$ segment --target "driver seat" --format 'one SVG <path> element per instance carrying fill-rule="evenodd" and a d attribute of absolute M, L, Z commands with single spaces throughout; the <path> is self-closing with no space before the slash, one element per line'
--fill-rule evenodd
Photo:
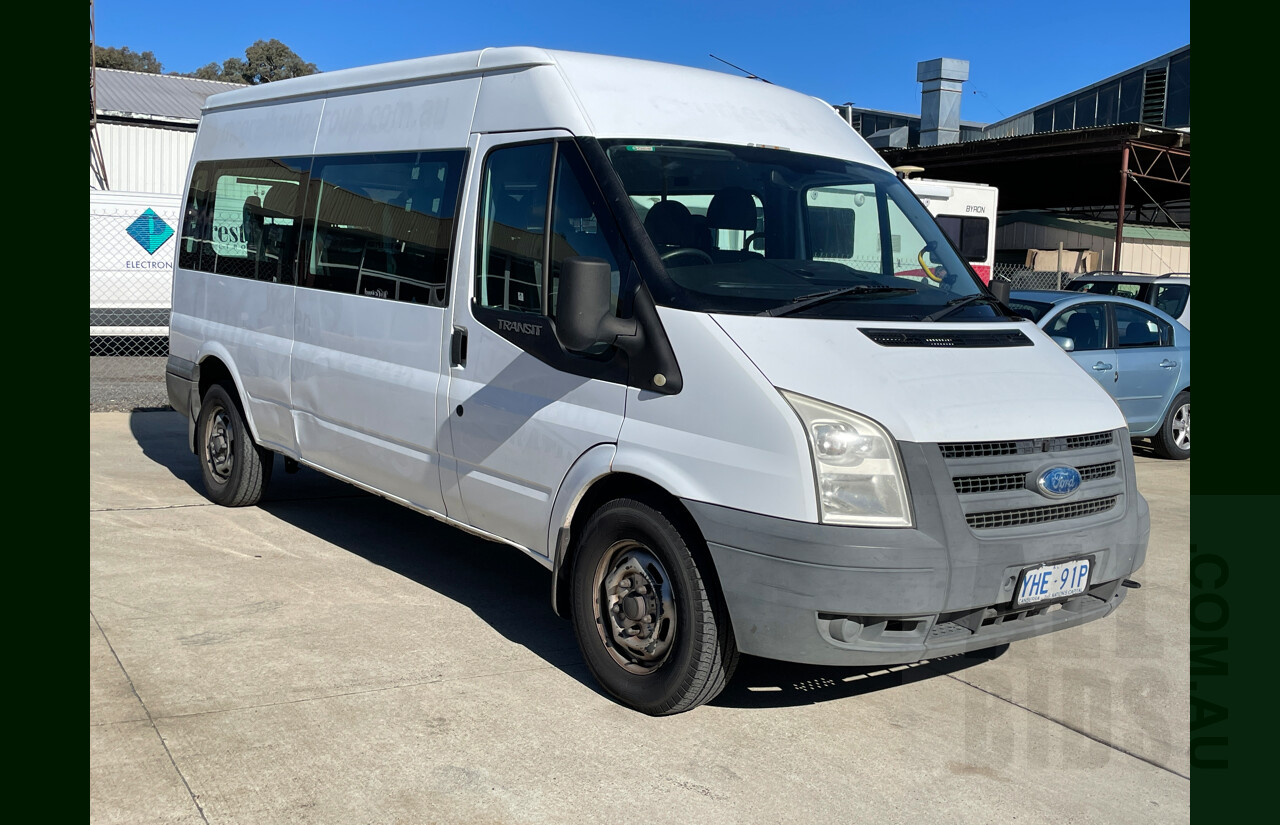
<path fill-rule="evenodd" d="M 644 227 L 660 255 L 678 248 L 697 247 L 697 230 L 691 213 L 685 205 L 677 201 L 664 200 L 655 204 L 645 216 Z"/>
<path fill-rule="evenodd" d="M 757 229 L 757 217 L 754 199 L 749 191 L 741 187 L 727 186 L 717 192 L 711 200 L 707 212 L 707 221 L 713 231 L 722 230 L 740 230 L 748 239 Z M 764 256 L 748 249 L 717 249 L 712 250 L 712 258 L 717 262 L 735 262 Z"/>

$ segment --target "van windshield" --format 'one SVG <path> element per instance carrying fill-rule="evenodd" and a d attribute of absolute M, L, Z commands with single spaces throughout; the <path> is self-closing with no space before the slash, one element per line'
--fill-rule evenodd
<path fill-rule="evenodd" d="M 1007 316 L 986 297 L 980 281 L 918 200 L 893 173 L 851 162 L 771 148 L 680 142 L 605 141 L 601 142 L 665 268 L 666 283 L 650 286 L 658 303 L 696 311 L 855 319 L 987 321 Z"/>

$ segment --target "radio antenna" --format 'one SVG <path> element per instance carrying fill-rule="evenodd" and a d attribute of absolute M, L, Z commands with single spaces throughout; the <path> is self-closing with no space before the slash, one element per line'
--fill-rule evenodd
<path fill-rule="evenodd" d="M 764 78 L 754 74 L 728 61 L 718 57 L 711 53 L 709 56 L 747 75 L 747 79 L 756 79 L 771 85 L 773 85 L 771 82 Z"/>

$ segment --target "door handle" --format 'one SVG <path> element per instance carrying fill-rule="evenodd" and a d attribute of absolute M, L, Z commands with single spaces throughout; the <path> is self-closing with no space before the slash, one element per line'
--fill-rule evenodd
<path fill-rule="evenodd" d="M 1108 371 L 1113 368 L 1112 364 L 1106 363 L 1099 361 L 1093 365 L 1092 369 L 1099 371 Z"/>
<path fill-rule="evenodd" d="M 1160 362 L 1159 366 L 1166 369 L 1171 369 L 1177 366 L 1177 362 L 1165 359 Z"/>
<path fill-rule="evenodd" d="M 461 367 L 465 368 L 467 356 L 467 331 L 465 327 L 454 326 L 451 337 L 450 350 L 450 362 L 452 367 Z"/>

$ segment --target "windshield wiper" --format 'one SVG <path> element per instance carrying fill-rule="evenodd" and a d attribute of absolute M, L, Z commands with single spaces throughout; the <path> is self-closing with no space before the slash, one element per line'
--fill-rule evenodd
<path fill-rule="evenodd" d="M 799 296 L 789 303 L 763 311 L 756 314 L 764 316 L 781 316 L 790 314 L 815 305 L 850 296 L 900 294 L 915 294 L 918 290 L 911 288 L 894 287 L 860 284 L 854 286 L 832 290 L 820 293 Z"/>
<path fill-rule="evenodd" d="M 935 321 L 947 316 L 967 306 L 980 301 L 988 303 L 1000 309 L 1004 306 L 992 296 L 981 293 L 977 293 L 948 301 L 945 307 L 922 318 L 921 321 Z"/>

